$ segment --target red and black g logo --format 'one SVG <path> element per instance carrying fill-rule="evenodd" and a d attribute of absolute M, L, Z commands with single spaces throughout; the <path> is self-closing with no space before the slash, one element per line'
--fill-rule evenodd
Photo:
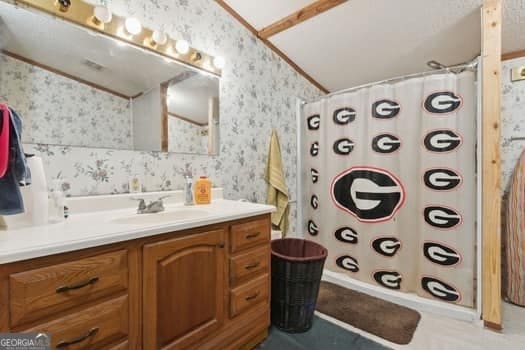
<path fill-rule="evenodd" d="M 425 147 L 428 151 L 441 153 L 450 152 L 454 150 L 460 146 L 462 142 L 462 137 L 457 133 L 451 130 L 447 129 L 442 129 L 438 130 L 434 130 L 428 133 L 424 138 L 423 143 Z"/>
<path fill-rule="evenodd" d="M 461 293 L 455 288 L 449 284 L 432 277 L 428 276 L 424 276 L 421 280 L 421 287 L 428 293 L 436 298 L 449 302 L 458 302 L 461 298 Z"/>
<path fill-rule="evenodd" d="M 462 98 L 458 95 L 453 92 L 449 91 L 441 91 L 430 94 L 425 100 L 424 105 L 424 109 L 428 112 L 434 114 L 445 114 L 450 113 L 456 110 L 461 106 L 462 102 Z"/>
<path fill-rule="evenodd" d="M 433 169 L 426 170 L 423 176 L 423 180 L 426 186 L 432 190 L 441 191 L 448 191 L 453 189 L 460 185 L 462 181 L 462 177 L 457 173 L 451 169 L 443 168 L 431 168 Z"/>
<path fill-rule="evenodd" d="M 371 243 L 372 248 L 379 254 L 385 256 L 390 257 L 394 256 L 401 247 L 401 243 L 396 237 L 390 236 L 382 236 L 384 237 L 379 237 L 373 240 Z"/>
<path fill-rule="evenodd" d="M 395 117 L 400 113 L 401 107 L 398 102 L 391 100 L 386 99 L 382 99 L 377 101 L 372 104 L 372 117 L 380 119 L 390 119 Z"/>
<path fill-rule="evenodd" d="M 313 115 L 307 118 L 307 125 L 309 130 L 318 130 L 320 126 L 320 115 L 318 114 L 314 115 Z"/>
<path fill-rule="evenodd" d="M 429 241 L 425 241 L 423 245 L 423 253 L 426 258 L 433 263 L 444 266 L 452 266 L 458 264 L 461 260 L 461 254 L 452 248 L 440 243 Z"/>
<path fill-rule="evenodd" d="M 338 229 L 337 229 L 334 234 L 336 239 L 342 242 L 346 243 L 357 244 L 358 242 L 358 233 L 353 229 L 349 227 L 342 227 Z"/>
<path fill-rule="evenodd" d="M 395 271 L 381 270 L 373 273 L 372 276 L 375 281 L 382 286 L 386 288 L 397 290 L 401 288 L 402 277 L 401 274 Z"/>
<path fill-rule="evenodd" d="M 405 190 L 399 179 L 386 170 L 372 167 L 354 167 L 345 171 L 333 179 L 331 186 L 331 193 L 332 199 L 338 208 L 351 214 L 358 220 L 362 222 L 380 222 L 390 220 L 396 213 L 404 203 L 405 197 Z"/>
<path fill-rule="evenodd" d="M 462 216 L 454 209 L 443 206 L 436 205 L 425 207 L 423 212 L 426 223 L 435 228 L 445 230 L 454 228 L 462 223 Z"/>
<path fill-rule="evenodd" d="M 400 140 L 397 136 L 390 134 L 386 133 L 375 136 L 372 140 L 372 149 L 376 152 L 384 154 L 396 152 L 400 148 L 401 144 Z"/>
<path fill-rule="evenodd" d="M 354 258 L 348 255 L 344 255 L 337 258 L 336 261 L 337 266 L 338 266 L 343 269 L 353 272 L 358 272 L 359 270 L 359 266 L 358 261 Z"/>
<path fill-rule="evenodd" d="M 339 125 L 344 125 L 349 123 L 355 120 L 356 116 L 356 112 L 353 108 L 348 107 L 342 108 L 341 108 L 334 111 L 333 116 L 333 122 Z"/>

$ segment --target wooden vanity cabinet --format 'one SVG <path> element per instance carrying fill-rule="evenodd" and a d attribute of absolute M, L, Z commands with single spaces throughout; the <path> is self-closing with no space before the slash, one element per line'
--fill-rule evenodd
<path fill-rule="evenodd" d="M 162 349 L 249 349 L 266 337 L 270 319 L 269 295 L 270 289 L 270 214 L 244 219 L 71 252 L 0 265 L 0 332 L 51 332 L 52 347 L 66 350 L 77 349 L 147 350 Z"/>
<path fill-rule="evenodd" d="M 224 322 L 224 294 L 226 281 L 224 273 L 225 261 L 225 233 L 222 228 L 211 231 L 179 238 L 175 238 L 145 245 L 143 251 L 143 269 L 144 273 L 143 284 L 144 349 L 185 349 L 211 334 L 221 327 Z"/>

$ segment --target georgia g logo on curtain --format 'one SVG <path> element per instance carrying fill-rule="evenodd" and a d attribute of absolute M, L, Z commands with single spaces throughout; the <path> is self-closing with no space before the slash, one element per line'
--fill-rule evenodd
<path fill-rule="evenodd" d="M 460 107 L 462 103 L 462 98 L 458 95 L 453 92 L 449 91 L 440 91 L 431 94 L 427 96 L 423 105 L 424 109 L 428 112 L 434 114 L 446 114 L 450 113 L 454 111 Z"/>
<path fill-rule="evenodd" d="M 405 189 L 399 179 L 387 170 L 373 167 L 353 167 L 346 170 L 334 178 L 331 185 L 331 196 L 334 203 L 338 208 L 354 216 L 358 221 L 365 222 L 380 222 L 390 220 L 402 206 L 405 200 Z"/>

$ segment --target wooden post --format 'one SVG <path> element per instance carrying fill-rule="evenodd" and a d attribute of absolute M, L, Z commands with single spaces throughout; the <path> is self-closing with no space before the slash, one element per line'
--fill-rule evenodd
<path fill-rule="evenodd" d="M 500 331 L 502 327 L 501 309 L 501 204 L 500 125 L 501 97 L 501 0 L 484 0 L 482 11 L 482 147 L 483 154 L 482 159 L 483 180 L 482 185 L 482 231 L 483 235 L 482 242 L 482 313 L 485 326 Z"/>

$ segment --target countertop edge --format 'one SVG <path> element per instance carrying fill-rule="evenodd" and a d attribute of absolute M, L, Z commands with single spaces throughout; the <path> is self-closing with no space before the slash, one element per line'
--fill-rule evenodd
<path fill-rule="evenodd" d="M 113 235 L 105 234 L 98 236 L 89 237 L 84 240 L 66 241 L 62 244 L 44 245 L 35 247 L 31 247 L 26 250 L 21 249 L 17 251 L 0 251 L 0 265 L 3 265 L 30 259 L 34 259 L 62 253 L 65 253 L 112 244 L 129 241 L 136 239 L 145 238 L 167 233 L 180 231 L 246 218 L 272 213 L 276 209 L 268 207 L 264 208 L 252 209 L 247 212 L 236 213 L 207 218 L 199 221 L 180 222 L 163 225 L 140 228 L 136 230 L 119 233 Z"/>

